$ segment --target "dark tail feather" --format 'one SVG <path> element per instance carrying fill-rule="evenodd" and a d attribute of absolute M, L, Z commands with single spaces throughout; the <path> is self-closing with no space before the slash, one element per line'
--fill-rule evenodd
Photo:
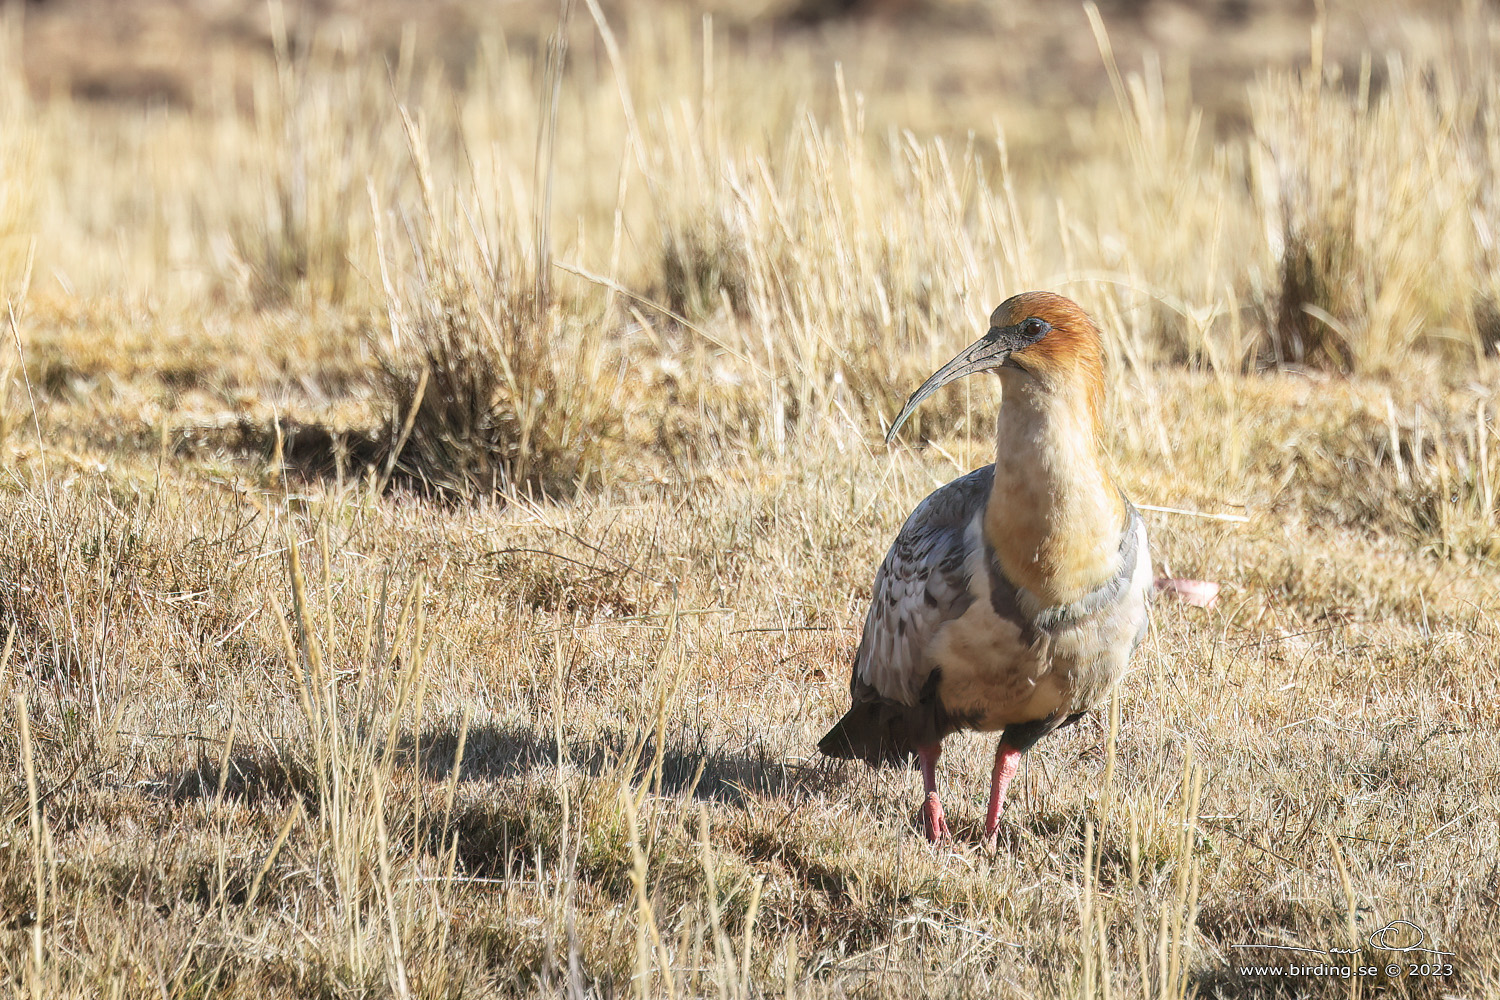
<path fill-rule="evenodd" d="M 901 766 L 908 763 L 917 750 L 912 738 L 911 717 L 914 713 L 912 707 L 886 702 L 861 702 L 855 704 L 846 714 L 819 742 L 819 751 L 831 757 L 862 760 L 873 766 Z"/>
<path fill-rule="evenodd" d="M 916 704 L 905 704 L 881 697 L 872 686 L 857 677 L 851 683 L 852 706 L 844 716 L 820 741 L 819 748 L 825 755 L 849 759 L 860 759 L 874 766 L 911 766 L 919 748 L 937 745 L 949 734 L 960 728 L 961 721 L 948 715 L 936 696 L 941 670 L 935 667 L 924 682 Z"/>

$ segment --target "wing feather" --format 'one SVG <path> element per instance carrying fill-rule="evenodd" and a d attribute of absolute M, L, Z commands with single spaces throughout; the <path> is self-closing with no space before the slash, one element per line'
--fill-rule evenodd
<path fill-rule="evenodd" d="M 862 638 L 853 663 L 850 692 L 856 702 L 877 698 L 914 706 L 931 669 L 925 657 L 928 645 L 939 626 L 962 615 L 975 598 L 969 571 L 969 530 L 986 503 L 995 470 L 991 464 L 951 482 L 931 494 L 908 517 L 877 572 Z"/>

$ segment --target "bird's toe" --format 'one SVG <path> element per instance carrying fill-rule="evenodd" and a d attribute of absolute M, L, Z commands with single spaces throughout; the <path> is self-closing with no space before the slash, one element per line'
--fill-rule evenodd
<path fill-rule="evenodd" d="M 934 844 L 947 843 L 952 841 L 952 835 L 940 800 L 935 792 L 928 795 L 923 805 L 922 814 L 924 831 L 928 841 Z"/>

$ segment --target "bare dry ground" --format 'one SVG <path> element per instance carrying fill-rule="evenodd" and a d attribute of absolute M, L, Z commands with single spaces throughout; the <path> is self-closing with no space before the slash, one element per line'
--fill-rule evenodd
<path fill-rule="evenodd" d="M 52 0 L 7 8 L 0 57 L 0 713 L 0 983 L 17 997 L 1500 996 L 1500 126 L 1500 18 L 1490 6 L 1125 3 L 1085 8 L 917 3 L 609 7 L 516 5 L 257 6 Z M 1164 602 L 1110 710 L 1031 751 L 993 858 L 978 847 L 989 740 L 954 737 L 940 774 L 958 843 L 934 851 L 914 824 L 917 778 L 819 759 L 814 742 L 839 713 L 874 569 L 908 510 L 933 487 L 992 458 L 993 386 L 975 381 L 932 401 L 894 448 L 879 444 L 884 419 L 1008 294 L 1037 286 L 1074 296 L 1106 327 L 1111 357 L 1110 444 L 1120 482 L 1147 512 L 1158 569 L 1224 584 L 1212 611 Z"/>

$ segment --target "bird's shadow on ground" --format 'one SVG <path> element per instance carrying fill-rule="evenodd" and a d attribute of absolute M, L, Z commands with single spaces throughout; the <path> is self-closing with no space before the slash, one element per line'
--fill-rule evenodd
<path fill-rule="evenodd" d="M 763 743 L 744 745 L 740 737 L 728 736 L 716 741 L 705 733 L 666 737 L 660 753 L 659 793 L 742 805 L 749 796 L 777 797 L 828 790 L 838 780 L 822 760 L 803 763 L 777 755 Z M 596 778 L 615 776 L 637 782 L 653 778 L 658 752 L 655 738 L 635 739 L 624 730 L 611 730 L 586 738 L 564 738 L 560 746 L 554 735 L 520 725 L 477 724 L 468 728 L 459 765 L 459 781 L 514 779 L 564 766 Z M 419 737 L 403 736 L 397 746 L 398 759 L 421 770 L 428 779 L 449 781 L 457 754 L 459 734 L 454 726 L 432 727 Z"/>
<path fill-rule="evenodd" d="M 658 776 L 656 738 L 634 739 L 624 730 L 608 730 L 588 738 L 565 738 L 560 746 L 553 734 L 526 725 L 471 724 L 464 736 L 458 783 L 517 780 L 567 770 L 593 778 L 623 780 L 635 784 L 650 780 L 657 794 L 744 806 L 752 798 L 780 798 L 825 793 L 840 784 L 841 768 L 820 758 L 806 763 L 780 756 L 763 742 L 745 743 L 743 737 L 702 733 L 668 735 L 661 750 Z M 287 747 L 248 746 L 233 753 L 223 762 L 205 753 L 191 766 L 163 774 L 144 785 L 148 793 L 178 802 L 219 796 L 242 801 L 302 799 L 307 809 L 317 809 L 317 781 L 309 762 Z M 450 722 L 396 737 L 392 757 L 397 769 L 416 770 L 429 781 L 450 781 L 460 745 L 458 727 Z M 377 757 L 385 752 L 383 744 L 369 746 Z"/>

